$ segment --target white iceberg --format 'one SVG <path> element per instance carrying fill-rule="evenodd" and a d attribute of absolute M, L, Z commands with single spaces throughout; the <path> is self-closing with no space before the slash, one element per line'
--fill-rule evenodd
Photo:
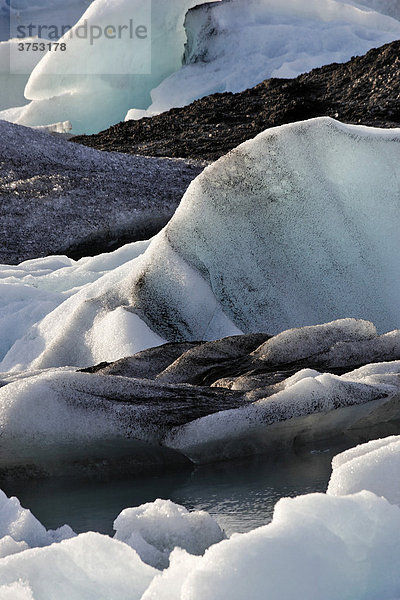
<path fill-rule="evenodd" d="M 160 569 L 168 567 L 170 553 L 177 547 L 181 548 L 194 555 L 202 555 L 208 547 L 220 541 L 226 537 L 218 524 L 206 511 L 194 511 L 190 512 L 185 508 L 175 504 L 169 500 L 158 500 L 148 503 L 136 508 L 128 508 L 122 511 L 114 523 L 115 534 L 114 538 L 126 543 L 135 549 L 144 562 Z"/>
<path fill-rule="evenodd" d="M 189 11 L 186 17 L 187 42 L 183 67 L 165 80 L 151 92 L 152 102 L 147 111 L 130 110 L 125 119 L 139 118 L 156 114 L 174 107 L 187 105 L 194 100 L 216 92 L 239 92 L 271 77 L 291 78 L 317 67 L 334 62 L 345 62 L 355 55 L 362 55 L 370 49 L 399 38 L 400 26 L 399 21 L 351 2 L 329 0 L 228 0 L 223 2 L 203 4 Z M 398 9 L 388 12 L 392 17 L 399 16 Z M 378 0 L 374 9 L 379 10 Z M 371 1 L 364 4 L 372 5 Z"/>
<path fill-rule="evenodd" d="M 70 539 L 39 548 L 21 548 L 17 555 L 6 537 L 11 554 L 0 558 L 0 595 L 6 600 L 100 600 L 168 600 L 172 597 L 177 600 L 224 600 L 228 597 L 233 600 L 254 599 L 296 600 L 300 597 L 315 600 L 376 600 L 393 600 L 400 596 L 399 556 L 400 552 L 400 508 L 393 504 L 393 491 L 399 478 L 399 438 L 386 438 L 350 450 L 334 458 L 334 470 L 352 462 L 352 473 L 357 481 L 363 480 L 367 486 L 374 485 L 380 497 L 368 490 L 349 495 L 315 494 L 282 499 L 277 503 L 271 523 L 244 534 L 235 534 L 221 542 L 222 534 L 216 523 L 204 512 L 188 512 L 173 503 L 159 500 L 139 507 L 124 510 L 115 521 L 117 532 L 114 539 L 95 533 L 86 533 Z M 147 550 L 152 560 L 160 554 L 167 558 L 174 544 L 178 546 L 170 553 L 170 564 L 161 572 L 144 563 L 138 556 Z M 377 463 L 391 463 L 391 469 L 370 471 L 365 479 L 365 463 L 376 462 L 373 455 L 382 450 Z"/>
<path fill-rule="evenodd" d="M 42 548 L 35 548 L 0 559 L 0 592 L 14 586 L 23 599 L 32 597 L 36 600 L 106 600 L 140 600 L 157 571 L 142 562 L 136 552 L 126 544 L 97 533 L 89 532 L 68 540 Z"/>
<path fill-rule="evenodd" d="M 351 449 L 336 456 L 332 462 L 333 471 L 328 488 L 327 493 L 334 496 L 352 494 L 362 490 L 368 490 L 386 498 L 389 502 L 400 506 L 400 487 L 399 483 L 400 461 L 400 436 L 394 436 L 383 439 L 374 440 Z"/>
<path fill-rule="evenodd" d="M 22 508 L 17 498 L 13 497 L 9 498 L 0 490 L 0 555 L 1 557 L 21 552 L 29 548 L 46 546 L 50 544 L 74 537 L 76 535 L 69 526 L 66 525 L 54 531 L 47 531 L 43 525 L 33 516 L 30 510 Z"/>

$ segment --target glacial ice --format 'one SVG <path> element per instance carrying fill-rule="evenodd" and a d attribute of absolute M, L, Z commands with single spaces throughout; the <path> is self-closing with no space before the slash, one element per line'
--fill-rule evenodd
<path fill-rule="evenodd" d="M 218 524 L 206 511 L 189 511 L 183 507 L 175 504 L 169 500 L 158 500 L 148 503 L 136 508 L 128 508 L 122 511 L 114 523 L 115 534 L 114 538 L 124 542 L 131 546 L 136 550 L 143 561 L 159 569 L 163 569 L 169 566 L 169 556 L 175 547 L 182 548 L 192 555 L 202 555 L 208 547 L 221 541 L 225 536 Z"/>
<path fill-rule="evenodd" d="M 400 26 L 396 20 L 360 6 L 354 7 L 352 2 L 325 0 L 226 0 L 222 2 L 201 5 L 188 11 L 185 22 L 188 40 L 182 68 L 163 81 L 151 92 L 152 102 L 146 111 L 130 110 L 125 119 L 150 116 L 177 106 L 184 106 L 196 99 L 217 92 L 239 92 L 271 77 L 291 78 L 317 67 L 333 62 L 344 62 L 355 55 L 362 55 L 370 49 L 399 38 Z M 400 15 L 397 9 L 387 12 L 394 17 Z M 377 0 L 375 8 L 379 10 Z"/>
<path fill-rule="evenodd" d="M 0 263 L 17 263 L 27 259 L 70 252 L 92 253 L 97 248 L 117 247 L 118 239 L 133 240 L 147 238 L 161 229 L 172 215 L 192 179 L 204 169 L 202 164 L 186 160 L 135 156 L 114 153 L 102 152 L 24 127 L 0 121 L 0 180 L 2 203 L 0 218 Z"/>
<path fill-rule="evenodd" d="M 191 183 L 170 223 L 129 261 L 129 253 L 110 255 L 110 271 L 98 279 L 73 267 L 32 279 L 33 262 L 24 267 L 3 267 L 1 271 L 11 295 L 21 294 L 21 299 L 33 296 L 30 286 L 48 289 L 65 274 L 64 301 L 51 312 L 54 296 L 48 295 L 50 313 L 34 324 L 26 319 L 26 335 L 21 335 L 22 324 L 13 299 L 0 337 L 10 346 L 14 322 L 18 334 L 0 366 L 2 371 L 56 367 L 69 365 L 86 366 L 105 360 L 114 360 L 163 341 L 210 340 L 230 335 L 264 331 L 274 334 L 292 327 L 310 326 L 352 316 L 373 321 L 381 333 L 399 326 L 400 267 L 395 258 L 400 251 L 397 174 L 400 156 L 399 131 L 344 125 L 326 117 L 270 129 L 242 145 L 209 167 Z M 397 340 L 395 332 L 378 341 L 389 355 Z M 39 301 L 30 304 L 32 313 L 41 302 L 40 317 L 45 311 L 44 298 L 35 290 Z M 113 256 L 124 256 L 124 264 L 113 270 Z M 116 324 L 121 328 L 118 337 L 114 333 Z M 365 339 L 374 334 L 366 328 Z"/>
<path fill-rule="evenodd" d="M 24 594 L 30 594 L 36 600 L 140 600 L 157 571 L 141 561 L 136 552 L 126 544 L 97 533 L 89 532 L 68 540 L 41 548 L 30 549 L 0 560 L 0 586 L 10 586 L 20 584 L 19 594 L 25 586 Z"/>
<path fill-rule="evenodd" d="M 332 464 L 333 470 L 328 488 L 327 493 L 335 496 L 353 494 L 362 490 L 368 490 L 386 498 L 391 503 L 400 506 L 400 491 L 399 480 L 400 458 L 400 436 L 392 436 L 387 438 L 375 440 L 358 446 L 344 452 L 334 457 Z"/>
<path fill-rule="evenodd" d="M 321 374 L 309 370 L 301 371 L 286 381 L 281 390 L 270 396 L 256 400 L 247 406 L 208 415 L 173 429 L 164 436 L 164 444 L 183 453 L 195 462 L 208 462 L 261 453 L 291 447 L 294 443 L 320 441 L 346 433 L 350 438 L 353 430 L 368 428 L 391 419 L 398 420 L 399 379 L 400 361 L 381 365 L 381 374 L 376 380 L 370 377 L 370 371 L 374 366 L 365 367 L 365 378 L 360 377 L 358 371 L 341 376 L 328 373 Z"/>
<path fill-rule="evenodd" d="M 97 40 L 89 52 L 84 40 L 67 38 L 68 52 L 48 52 L 33 70 L 26 87 L 25 96 L 32 102 L 14 104 L 15 109 L 3 113 L 1 117 L 28 126 L 70 121 L 74 133 L 89 133 L 98 131 L 124 118 L 138 118 L 185 104 L 210 93 L 242 90 L 270 77 L 292 77 L 323 64 L 348 60 L 352 56 L 400 37 L 400 24 L 394 17 L 398 14 L 388 6 L 381 12 L 345 1 L 333 0 L 287 0 L 284 4 L 279 0 L 239 0 L 198 4 L 198 0 L 182 0 L 178 2 L 152 1 L 151 49 L 145 44 L 132 50 L 132 40 Z M 119 0 L 110 4 L 105 0 L 95 0 L 75 26 L 75 31 L 86 19 L 101 26 L 110 23 L 124 24 L 132 14 L 138 20 L 147 3 L 129 0 Z M 186 14 L 186 32 L 183 26 Z M 101 104 L 95 100 L 101 97 Z"/>
<path fill-rule="evenodd" d="M 110 4 L 107 0 L 95 0 L 72 29 L 73 39 L 67 34 L 68 52 L 49 52 L 33 71 L 26 87 L 25 96 L 32 102 L 18 111 L 11 119 L 17 123 L 27 125 L 42 125 L 70 120 L 74 133 L 92 133 L 123 119 L 129 107 L 146 108 L 150 102 L 150 91 L 164 79 L 180 67 L 185 39 L 183 23 L 186 10 L 196 4 L 196 0 L 181 0 L 174 2 L 155 0 L 151 3 L 140 0 L 117 0 Z M 127 36 L 111 40 L 103 37 L 90 47 L 89 40 L 80 39 L 73 33 L 87 21 L 89 25 L 94 24 L 101 27 L 111 24 L 124 26 L 133 17 L 137 23 L 148 26 L 150 3 L 152 12 L 151 21 L 151 32 L 147 41 L 131 39 Z M 101 97 L 101 104 L 95 101 Z"/>
<path fill-rule="evenodd" d="M 354 0 L 352 4 L 368 7 L 374 10 L 400 20 L 400 6 L 397 0 Z"/>
<path fill-rule="evenodd" d="M 74 537 L 75 534 L 70 527 L 66 525 L 54 531 L 47 531 L 43 525 L 35 518 L 29 510 L 21 507 L 18 499 L 14 497 L 8 498 L 0 489 L 0 557 L 24 551 L 30 547 L 42 547 L 57 542 Z"/>

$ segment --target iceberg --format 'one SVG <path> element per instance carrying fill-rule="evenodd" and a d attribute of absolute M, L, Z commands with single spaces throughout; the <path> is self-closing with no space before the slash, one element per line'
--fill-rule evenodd
<path fill-rule="evenodd" d="M 115 534 L 113 538 L 123 541 L 134 548 L 144 562 L 159 569 L 163 569 L 169 566 L 169 556 L 176 547 L 182 548 L 192 555 L 203 555 L 207 548 L 214 544 L 219 542 L 226 537 L 216 521 L 205 511 L 191 511 L 168 500 L 157 499 L 156 501 L 148 503 L 136 508 L 129 508 L 122 511 L 114 523 Z"/>
<path fill-rule="evenodd" d="M 201 97 L 218 92 L 239 92 L 272 77 L 291 78 L 317 67 L 334 62 L 345 62 L 355 55 L 362 55 L 370 49 L 399 38 L 400 30 L 399 21 L 351 2 L 324 0 L 249 0 L 226 0 L 218 2 L 202 4 L 188 11 L 185 22 L 187 38 L 182 68 L 160 83 L 151 93 L 152 102 L 146 111 L 135 109 L 128 111 L 126 120 L 152 116 L 171 108 L 184 106 Z M 386 12 L 392 17 L 399 17 L 398 7 Z M 380 5 L 377 0 L 374 7 L 378 12 Z M 369 7 L 373 2 L 366 2 Z"/>
<path fill-rule="evenodd" d="M 0 365 L 2 371 L 71 366 L 89 366 L 102 361 L 112 361 L 163 342 L 212 340 L 244 333 L 266 332 L 276 334 L 289 328 L 315 325 L 350 316 L 374 322 L 380 333 L 398 328 L 400 268 L 395 258 L 400 250 L 397 174 L 400 156 L 399 132 L 342 124 L 329 118 L 319 118 L 267 130 L 208 167 L 192 182 L 168 225 L 147 244 L 140 246 L 132 258 L 122 249 L 114 256 L 124 256 L 124 264 L 114 262 L 111 254 L 109 272 L 77 290 L 74 277 L 83 270 L 73 267 L 59 273 L 70 273 L 63 301 L 53 310 L 54 296 L 49 296 L 49 313 L 35 323 L 28 321 L 26 334 L 16 336 Z M 33 296 L 26 283 L 42 290 L 59 277 L 50 273 L 42 278 L 22 275 L 23 266 L 4 270 L 6 290 L 10 290 L 13 307 L 15 291 Z M 12 307 L 3 326 L 10 333 L 12 320 L 18 322 L 18 314 Z M 397 335 L 380 340 L 390 357 Z M 368 325 L 364 335 L 365 345 L 373 332 Z"/>
<path fill-rule="evenodd" d="M 148 238 L 156 233 L 168 222 L 191 180 L 204 169 L 202 164 L 190 161 L 140 157 L 96 151 L 40 131 L 0 121 L 0 134 L 2 142 L 0 150 L 0 178 L 2 205 L 0 220 L 1 243 L 0 258 L 1 263 L 17 263 L 33 258 L 55 254 L 66 254 L 75 257 L 96 253 L 101 249 L 112 249 L 125 242 Z M 67 122 L 44 128 L 48 132 L 63 132 L 70 126 Z"/>
<path fill-rule="evenodd" d="M 339 496 L 353 494 L 362 490 L 368 490 L 386 498 L 391 503 L 400 506 L 400 490 L 397 482 L 400 464 L 400 436 L 392 436 L 387 438 L 375 440 L 358 446 L 344 452 L 334 457 L 332 465 L 333 470 L 327 492 L 332 495 Z"/>
<path fill-rule="evenodd" d="M 130 0 L 118 0 L 111 4 L 106 0 L 94 0 L 72 29 L 60 39 L 67 44 L 68 52 L 48 52 L 33 70 L 25 89 L 25 97 L 32 101 L 14 113 L 11 119 L 18 124 L 43 126 L 51 123 L 71 121 L 74 133 L 95 132 L 123 119 L 131 106 L 145 109 L 150 103 L 150 91 L 173 72 L 179 69 L 185 40 L 183 23 L 186 10 L 196 4 L 196 0 L 181 0 L 177 2 Z M 129 19 L 133 19 L 135 23 L 148 28 L 147 39 L 141 40 L 125 35 L 112 40 L 103 35 L 93 43 L 79 34 L 79 29 L 86 26 L 104 29 L 111 23 L 116 27 L 128 27 Z"/>
<path fill-rule="evenodd" d="M 102 36 L 88 48 L 89 42 L 74 34 L 86 25 L 102 29 L 111 23 L 123 27 L 131 17 L 137 22 L 148 22 L 150 2 L 119 0 L 111 4 L 104 0 L 94 0 L 69 33 L 60 39 L 68 45 L 68 52 L 48 52 L 32 70 L 25 89 L 25 101 L 0 114 L 4 118 L 27 126 L 43 126 L 70 120 L 74 134 L 97 132 L 120 120 L 149 116 L 176 106 L 182 106 L 211 93 L 243 90 L 271 77 L 291 77 L 327 63 L 340 62 L 400 37 L 400 24 L 393 10 L 380 11 L 340 0 L 292 0 L 283 4 L 278 0 L 227 0 L 197 5 L 198 0 L 181 0 L 177 2 L 152 1 L 151 40 L 139 44 L 130 38 L 112 39 Z"/>

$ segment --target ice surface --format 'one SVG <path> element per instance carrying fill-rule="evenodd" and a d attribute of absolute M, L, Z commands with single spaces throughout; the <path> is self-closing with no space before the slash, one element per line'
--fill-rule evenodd
<path fill-rule="evenodd" d="M 63 541 L 48 540 L 46 547 L 29 549 L 20 547 L 18 554 L 7 536 L 1 539 L 0 549 L 8 544 L 10 555 L 0 558 L 0 597 L 5 600 L 168 600 L 242 600 L 247 597 L 256 600 L 296 600 L 303 598 L 314 600 L 393 600 L 400 597 L 400 574 L 398 566 L 400 551 L 400 508 L 392 503 L 396 499 L 392 494 L 398 480 L 400 443 L 398 437 L 379 440 L 352 449 L 335 457 L 333 476 L 337 470 L 351 464 L 355 480 L 378 484 L 378 494 L 387 493 L 390 501 L 369 491 L 348 495 L 316 494 L 281 499 L 276 505 L 271 523 L 244 534 L 235 534 L 221 541 L 222 532 L 210 516 L 203 512 L 189 512 L 171 502 L 158 500 L 138 507 L 125 509 L 115 521 L 116 535 L 112 538 L 91 532 Z M 169 555 L 170 560 L 158 565 L 166 567 L 161 573 L 143 562 L 140 557 L 153 559 L 165 558 Z M 379 455 L 378 463 L 385 468 L 383 477 L 377 471 L 366 473 L 365 464 L 375 462 L 374 453 Z M 385 467 L 385 463 L 393 466 L 391 474 Z M 13 507 L 20 504 L 14 499 Z"/>
<path fill-rule="evenodd" d="M 103 535 L 90 532 L 44 548 L 32 549 L 0 560 L 0 586 L 15 586 L 22 599 L 29 598 L 30 589 L 34 600 L 139 600 L 153 578 L 156 572 L 153 568 L 143 563 L 135 551 L 127 545 Z"/>
<path fill-rule="evenodd" d="M 399 247 L 397 202 L 398 184 L 393 175 L 398 169 L 400 151 L 399 132 L 343 125 L 327 117 L 271 129 L 245 143 L 209 167 L 191 184 L 173 218 L 144 254 L 139 281 L 132 278 L 132 297 L 160 334 L 167 339 L 198 339 L 212 317 L 212 312 L 193 302 L 193 285 L 188 286 L 184 263 L 188 264 L 208 282 L 219 305 L 235 326 L 245 333 L 261 331 L 276 333 L 290 327 L 324 323 L 351 315 L 373 321 L 381 331 L 391 329 L 399 324 L 398 299 L 400 280 L 399 266 L 394 258 Z M 232 334 L 221 328 L 221 336 Z M 158 310 L 163 305 L 162 319 Z M 166 280 L 165 271 L 171 272 Z"/>
<path fill-rule="evenodd" d="M 89 50 L 86 41 L 75 37 L 67 39 L 68 52 L 48 52 L 33 70 L 26 87 L 25 96 L 32 102 L 22 108 L 3 114 L 3 118 L 25 125 L 43 125 L 70 120 L 74 133 L 95 132 L 125 118 L 138 118 L 176 106 L 184 105 L 199 97 L 216 92 L 243 90 L 269 77 L 292 77 L 323 64 L 348 60 L 352 56 L 400 37 L 400 26 L 397 20 L 368 8 L 337 0 L 290 0 L 283 3 L 279 0 L 232 0 L 219 3 L 208 3 L 187 13 L 185 33 L 184 21 L 187 11 L 198 4 L 198 0 L 181 0 L 174 2 L 152 0 L 151 45 L 131 46 L 135 41 L 127 38 L 120 40 L 99 39 Z M 138 20 L 147 4 L 138 0 L 117 0 L 111 4 L 104 0 L 95 0 L 76 25 L 74 31 L 86 20 L 99 26 L 115 23 L 124 24 L 133 14 Z M 397 17 L 397 11 L 386 3 L 381 11 Z"/>
<path fill-rule="evenodd" d="M 194 555 L 202 555 L 208 547 L 221 541 L 225 536 L 217 522 L 204 511 L 198 511 L 190 512 L 183 507 L 175 504 L 169 500 L 158 499 L 154 502 L 145 504 L 137 508 L 129 508 L 124 510 L 114 522 L 115 538 L 124 542 L 131 546 L 136 550 L 143 561 L 159 569 L 168 567 L 169 561 L 169 555 L 175 547 L 179 547 Z"/>
<path fill-rule="evenodd" d="M 70 527 L 66 525 L 54 531 L 47 531 L 43 525 L 35 518 L 29 510 L 21 507 L 18 499 L 14 497 L 8 498 L 0 489 L 0 555 L 4 556 L 20 552 L 30 547 L 46 546 L 54 542 L 58 542 L 76 536 Z"/>
<path fill-rule="evenodd" d="M 317 67 L 334 62 L 344 62 L 355 55 L 361 55 L 371 48 L 399 38 L 400 27 L 398 22 L 361 6 L 355 7 L 351 3 L 331 0 L 229 0 L 219 3 L 201 5 L 189 11 L 186 18 L 187 42 L 184 65 L 152 91 L 152 103 L 146 112 L 134 110 L 128 112 L 126 119 L 153 115 L 175 106 L 183 106 L 196 99 L 215 92 L 237 92 L 253 86 L 270 77 L 293 77 Z M 395 8 L 386 3 L 387 14 L 399 17 L 398 2 Z M 381 0 L 376 0 L 374 9 L 380 10 Z M 373 0 L 364 2 L 371 7 Z"/>
<path fill-rule="evenodd" d="M 355 342 L 354 346 L 365 340 L 375 340 L 377 336 L 376 329 L 372 323 L 366 321 L 351 319 L 342 319 L 327 324 L 299 328 L 285 331 L 273 337 L 252 353 L 262 360 L 276 365 L 293 362 L 309 357 L 320 352 L 327 351 L 337 343 Z"/>
<path fill-rule="evenodd" d="M 365 489 L 373 492 L 379 496 L 384 496 L 390 503 L 400 505 L 400 488 L 399 484 L 400 464 L 400 437 L 393 436 L 383 439 L 376 440 L 361 445 L 336 456 L 332 463 L 333 470 L 327 493 L 337 496 L 351 494 Z"/>
<path fill-rule="evenodd" d="M 100 250 L 115 247 L 119 239 L 130 240 L 148 238 L 161 229 L 172 215 L 191 180 L 204 169 L 202 165 L 182 160 L 139 157 L 97 151 L 38 131 L 0 121 L 0 177 L 2 208 L 0 216 L 0 262 L 16 262 L 45 255 L 75 252 L 75 256 Z"/>
<path fill-rule="evenodd" d="M 368 7 L 379 12 L 390 16 L 400 20 L 400 6 L 397 0 L 357 0 L 352 3 L 359 5 Z"/>
<path fill-rule="evenodd" d="M 40 269 L 40 263 L 31 263 L 25 267 L 6 267 L 0 270 L 8 279 L 11 298 L 3 338 L 10 347 L 13 328 L 17 320 L 15 341 L 0 366 L 0 370 L 55 367 L 69 365 L 86 366 L 104 360 L 113 360 L 163 341 L 210 340 L 240 333 L 265 331 L 274 334 L 289 328 L 324 323 L 350 316 L 374 321 L 379 331 L 387 331 L 399 326 L 400 267 L 395 258 L 400 250 L 397 174 L 400 162 L 399 131 L 343 125 L 327 117 L 268 130 L 230 153 L 209 167 L 191 184 L 169 224 L 134 256 L 121 249 L 122 264 L 99 279 L 97 273 L 90 274 L 90 263 L 79 263 L 77 268 L 63 269 L 32 278 L 31 269 Z M 26 303 L 35 293 L 17 282 L 51 290 L 59 278 L 67 300 L 30 328 L 32 320 L 25 317 L 26 334 L 21 336 L 22 320 L 15 310 L 14 293 L 21 293 Z M 355 328 L 348 339 L 364 338 L 366 347 L 376 332 L 371 325 L 348 321 L 348 328 Z M 378 340 L 385 360 L 396 358 L 396 333 Z M 334 328 L 325 326 L 314 332 L 331 332 L 329 340 L 312 338 L 317 352 L 328 351 L 335 340 Z M 36 302 L 29 305 L 33 314 L 37 309 L 39 320 L 47 308 L 39 294 Z M 357 346 L 359 355 L 378 360 L 371 344 L 368 348 Z M 282 341 L 281 352 L 286 352 L 283 342 L 289 333 L 266 344 L 272 346 Z M 293 361 L 302 354 L 292 345 Z M 48 309 L 59 299 L 48 296 Z M 73 289 L 85 283 L 82 289 L 72 295 Z M 336 358 L 340 359 L 341 346 L 337 346 Z"/>
<path fill-rule="evenodd" d="M 133 17 L 135 24 L 141 23 L 143 12 L 151 3 L 139 0 L 115 0 L 112 4 L 105 0 L 95 0 L 72 29 L 74 38 L 67 37 L 68 52 L 49 52 L 34 70 L 28 82 L 25 94 L 32 102 L 13 118 L 17 123 L 28 125 L 42 125 L 70 120 L 74 133 L 94 132 L 123 119 L 129 107 L 146 108 L 150 102 L 150 91 L 164 79 L 181 66 L 185 37 L 183 25 L 186 10 L 196 4 L 196 0 L 182 0 L 178 2 L 152 1 L 151 6 L 152 12 L 150 41 L 143 43 L 127 36 L 111 40 L 104 36 L 89 47 L 89 40 L 80 39 L 73 33 L 85 22 L 103 27 L 109 24 L 124 25 Z M 101 103 L 96 101 L 101 97 Z"/>
<path fill-rule="evenodd" d="M 353 496 L 336 498 L 322 494 L 312 494 L 292 499 L 281 499 L 276 506 L 272 523 L 245 534 L 233 536 L 228 540 L 212 546 L 203 557 L 192 558 L 177 550 L 171 554 L 171 567 L 153 580 L 142 600 L 169 600 L 171 589 L 175 600 L 223 600 L 227 598 L 239 600 L 250 597 L 254 600 L 296 600 L 303 598 L 314 600 L 373 600 L 377 598 L 391 600 L 400 594 L 400 578 L 398 569 L 400 522 L 400 509 L 369 492 L 362 492 Z"/>
<path fill-rule="evenodd" d="M 400 361 L 380 366 L 381 374 L 377 379 L 371 377 L 375 364 L 365 368 L 364 377 L 357 371 L 341 376 L 307 370 L 299 372 L 284 383 L 281 389 L 272 395 L 255 401 L 245 407 L 224 411 L 201 418 L 173 429 L 163 440 L 166 445 L 183 453 L 196 462 L 204 462 L 260 453 L 292 445 L 295 439 L 298 443 L 324 439 L 356 429 L 362 422 L 366 428 L 383 420 L 396 419 L 400 389 Z"/>

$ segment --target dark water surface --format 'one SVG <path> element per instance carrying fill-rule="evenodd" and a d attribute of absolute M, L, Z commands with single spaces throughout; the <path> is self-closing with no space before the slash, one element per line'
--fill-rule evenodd
<path fill-rule="evenodd" d="M 122 509 L 152 501 L 158 498 L 169 499 L 190 509 L 205 510 L 215 517 L 227 533 L 248 531 L 266 523 L 271 519 L 274 506 L 281 497 L 325 491 L 331 472 L 331 458 L 345 448 L 342 444 L 318 449 L 308 448 L 285 456 L 270 458 L 266 455 L 251 458 L 209 465 L 178 471 L 107 481 L 80 481 L 58 478 L 28 482 L 17 481 L 1 484 L 2 488 L 8 496 L 14 495 L 48 528 L 56 528 L 67 522 L 77 533 L 91 530 L 113 534 L 112 523 Z"/>

